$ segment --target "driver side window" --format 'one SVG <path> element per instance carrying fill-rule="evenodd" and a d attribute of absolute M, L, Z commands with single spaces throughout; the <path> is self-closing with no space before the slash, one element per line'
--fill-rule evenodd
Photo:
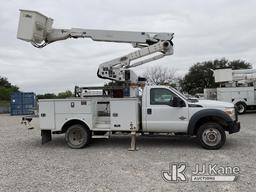
<path fill-rule="evenodd" d="M 172 103 L 173 97 L 175 97 L 175 96 L 170 90 L 163 88 L 152 88 L 150 91 L 150 104 L 153 105 L 171 105 Z"/>

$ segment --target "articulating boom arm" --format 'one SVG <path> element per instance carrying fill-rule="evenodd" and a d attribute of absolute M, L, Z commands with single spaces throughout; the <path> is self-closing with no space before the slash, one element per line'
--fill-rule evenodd
<path fill-rule="evenodd" d="M 131 70 L 129 68 L 135 67 L 146 63 L 152 61 L 159 59 L 167 55 L 169 55 L 173 54 L 172 42 L 168 41 L 158 41 L 160 42 L 154 44 L 147 47 L 142 48 L 134 52 L 130 53 L 126 55 L 112 60 L 101 64 L 98 70 L 97 75 L 101 78 L 113 80 L 118 81 L 124 81 L 128 82 L 137 83 L 138 82 L 138 78 L 135 73 Z M 144 59 L 131 64 L 131 62 L 136 60 L 137 59 L 141 59 L 146 56 L 154 54 L 154 53 L 158 53 L 159 54 Z"/>
<path fill-rule="evenodd" d="M 20 10 L 20 17 L 17 38 L 26 41 L 31 42 L 34 47 L 41 48 L 53 42 L 64 40 L 71 38 L 90 38 L 95 41 L 99 41 L 123 43 L 131 43 L 136 48 L 141 48 L 138 50 L 126 55 L 101 64 L 98 70 L 97 75 L 101 78 L 109 79 L 117 81 L 137 82 L 137 76 L 129 68 L 137 66 L 164 57 L 164 56 L 173 54 L 173 46 L 172 41 L 174 33 L 136 32 L 105 30 L 96 30 L 75 28 L 67 29 L 58 29 L 52 28 L 53 19 L 47 17 L 42 14 L 35 11 L 24 10 Z M 159 54 L 131 64 L 132 61 L 157 53 Z"/>

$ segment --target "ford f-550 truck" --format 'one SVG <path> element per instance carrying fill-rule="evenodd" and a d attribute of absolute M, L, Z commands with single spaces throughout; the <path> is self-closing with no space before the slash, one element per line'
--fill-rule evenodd
<path fill-rule="evenodd" d="M 78 28 L 64 29 L 57 29 L 52 27 L 53 19 L 35 11 L 25 10 L 21 10 L 17 38 L 29 42 L 34 46 L 38 48 L 44 47 L 54 42 L 65 40 L 71 38 L 89 38 L 95 41 L 99 41 L 121 43 L 131 43 L 137 50 L 128 54 L 103 63 L 99 67 L 97 71 L 97 76 L 101 78 L 118 82 L 123 89 L 114 88 L 110 94 L 103 94 L 99 97 L 84 95 L 80 91 L 80 98 L 41 100 L 39 102 L 39 112 L 42 141 L 44 143 L 50 140 L 53 133 L 58 134 L 65 133 L 66 143 L 73 148 L 81 148 L 89 144 L 91 138 L 97 138 L 108 137 L 113 134 L 122 133 L 130 133 L 134 136 L 138 133 L 145 134 L 158 134 L 162 133 L 183 134 L 191 136 L 197 136 L 202 146 L 208 149 L 217 149 L 223 146 L 226 140 L 226 136 L 225 132 L 234 133 L 239 131 L 240 125 L 237 119 L 236 111 L 233 104 L 214 101 L 201 101 L 187 98 L 173 88 L 162 86 L 144 86 L 146 79 L 137 76 L 131 69 L 132 68 L 173 54 L 173 33 L 153 32 L 140 32 L 82 29 Z M 142 90 L 142 97 L 137 91 Z"/>

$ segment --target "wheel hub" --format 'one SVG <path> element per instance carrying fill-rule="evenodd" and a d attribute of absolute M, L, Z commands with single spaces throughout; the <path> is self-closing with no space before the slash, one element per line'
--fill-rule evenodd
<path fill-rule="evenodd" d="M 244 111 L 244 106 L 242 105 L 238 105 L 237 109 L 238 107 L 238 112 L 241 113 L 245 112 Z"/>
<path fill-rule="evenodd" d="M 212 132 L 211 132 L 207 134 L 207 139 L 211 142 L 212 142 L 216 141 L 217 135 L 216 137 L 216 133 Z"/>
<path fill-rule="evenodd" d="M 202 138 L 205 143 L 210 146 L 214 146 L 218 144 L 221 140 L 221 135 L 219 131 L 217 129 L 213 128 L 210 128 L 206 129 L 203 133 L 203 134 Z"/>
<path fill-rule="evenodd" d="M 74 145 L 78 145 L 81 144 L 82 140 L 82 135 L 81 130 L 77 129 L 74 129 L 69 136 L 69 138 L 70 142 Z"/>

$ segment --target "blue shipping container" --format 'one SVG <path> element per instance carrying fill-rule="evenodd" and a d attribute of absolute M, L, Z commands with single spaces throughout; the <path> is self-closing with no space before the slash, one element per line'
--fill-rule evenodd
<path fill-rule="evenodd" d="M 36 107 L 36 96 L 34 93 L 30 92 L 16 92 L 11 95 L 11 115 L 29 115 L 34 114 L 34 111 Z"/>

